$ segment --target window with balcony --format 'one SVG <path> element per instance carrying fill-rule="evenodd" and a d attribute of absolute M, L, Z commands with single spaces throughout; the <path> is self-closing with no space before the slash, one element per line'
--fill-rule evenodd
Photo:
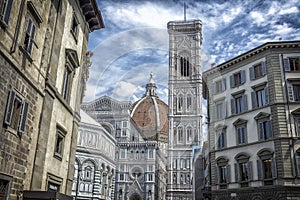
<path fill-rule="evenodd" d="M 283 61 L 284 68 L 286 72 L 300 71 L 300 57 L 287 57 L 289 58 L 284 58 Z"/>
<path fill-rule="evenodd" d="M 12 4 L 13 4 L 13 0 L 3 0 L 0 4 L 0 20 L 2 27 L 7 27 L 8 25 L 9 20 L 11 12 Z"/>
<path fill-rule="evenodd" d="M 261 62 L 261 63 L 256 64 L 249 68 L 250 80 L 254 80 L 262 77 L 266 74 L 266 66 L 265 62 Z"/>
<path fill-rule="evenodd" d="M 238 72 L 233 74 L 233 75 L 230 76 L 230 87 L 233 88 L 237 87 L 245 83 L 246 79 L 245 75 L 245 71 L 243 70 L 242 70 Z"/>

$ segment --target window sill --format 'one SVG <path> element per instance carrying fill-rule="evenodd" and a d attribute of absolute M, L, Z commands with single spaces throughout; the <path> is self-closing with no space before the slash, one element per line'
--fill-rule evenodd
<path fill-rule="evenodd" d="M 30 54 L 25 50 L 23 46 L 19 46 L 20 50 L 29 61 L 31 64 L 33 61 L 33 59 L 32 59 Z"/>
<path fill-rule="evenodd" d="M 0 26 L 4 29 L 6 29 L 8 27 L 8 23 L 7 25 L 3 20 L 0 20 Z"/>
<path fill-rule="evenodd" d="M 62 155 L 55 152 L 54 155 L 54 157 L 60 161 L 62 161 Z"/>

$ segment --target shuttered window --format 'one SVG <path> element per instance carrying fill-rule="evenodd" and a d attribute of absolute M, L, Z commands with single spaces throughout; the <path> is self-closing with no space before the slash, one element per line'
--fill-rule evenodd
<path fill-rule="evenodd" d="M 293 82 L 289 83 L 287 87 L 288 87 L 288 100 L 292 102 L 296 101 L 300 101 L 300 84 L 297 80 L 297 82 Z"/>
<path fill-rule="evenodd" d="M 24 44 L 24 49 L 26 50 L 29 55 L 31 55 L 32 51 L 32 47 L 34 43 L 35 36 L 36 26 L 33 21 L 30 17 L 29 18 L 28 16 L 26 29 L 24 41 L 23 46 Z"/>
<path fill-rule="evenodd" d="M 243 70 L 230 76 L 230 87 L 233 88 L 234 88 L 241 85 L 245 83 L 246 81 L 245 71 Z"/>
<path fill-rule="evenodd" d="M 247 136 L 246 125 L 247 124 L 236 127 L 236 131 L 237 137 L 236 135 L 237 140 L 237 144 L 239 145 L 248 143 L 247 142 Z"/>
<path fill-rule="evenodd" d="M 268 87 L 263 87 L 265 88 L 260 88 L 256 89 L 252 92 L 251 93 L 252 107 L 253 109 L 256 108 L 264 106 L 268 104 L 269 104 L 269 92 Z"/>
<path fill-rule="evenodd" d="M 236 96 L 232 99 L 231 100 L 231 113 L 234 114 L 238 114 L 244 112 L 248 110 L 247 97 L 247 95 L 241 95 L 243 96 L 238 95 L 240 96 Z"/>
<path fill-rule="evenodd" d="M 289 58 L 284 58 L 283 61 L 284 69 L 286 72 L 299 71 L 300 71 L 300 57 L 287 57 Z"/>
<path fill-rule="evenodd" d="M 272 131 L 271 120 L 267 119 L 261 119 L 263 120 L 258 120 L 257 124 L 258 128 L 258 132 L 259 140 L 261 140 L 261 141 L 270 139 L 272 136 Z"/>
<path fill-rule="evenodd" d="M 217 81 L 213 83 L 213 94 L 218 94 L 226 90 L 226 79 L 224 78 L 220 80 L 217 80 Z"/>
<path fill-rule="evenodd" d="M 4 124 L 18 131 L 18 135 L 21 137 L 24 132 L 25 132 L 27 116 L 29 107 L 28 108 L 28 103 L 22 100 L 22 98 L 18 96 L 15 92 L 11 90 L 9 93 L 6 107 L 6 111 L 4 120 Z"/>
<path fill-rule="evenodd" d="M 250 80 L 254 80 L 262 77 L 266 74 L 266 66 L 265 62 L 261 62 L 261 63 L 254 65 L 253 66 L 249 68 Z"/>

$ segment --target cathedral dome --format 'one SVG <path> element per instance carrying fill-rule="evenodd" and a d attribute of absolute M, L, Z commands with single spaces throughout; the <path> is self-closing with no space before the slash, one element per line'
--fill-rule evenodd
<path fill-rule="evenodd" d="M 151 72 L 149 81 L 146 86 L 146 90 L 145 94 L 143 98 L 134 103 L 132 109 L 131 116 L 137 127 L 141 133 L 142 137 L 146 140 L 157 140 L 165 142 L 169 141 L 168 140 L 168 105 L 158 98 L 156 91 L 156 85 L 153 79 L 153 75 Z"/>

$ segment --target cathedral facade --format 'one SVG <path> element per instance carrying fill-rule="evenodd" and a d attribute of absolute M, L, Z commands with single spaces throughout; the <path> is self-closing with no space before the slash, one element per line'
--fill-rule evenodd
<path fill-rule="evenodd" d="M 129 102 L 121 102 L 105 96 L 86 104 L 82 105 L 82 109 L 84 110 L 114 136 L 117 142 L 115 154 L 116 168 L 116 172 L 114 175 L 115 180 L 114 199 L 152 199 L 165 199 L 166 195 L 167 169 L 166 170 L 167 160 L 168 134 L 168 105 L 158 98 L 156 90 L 156 86 L 151 73 L 149 81 L 146 86 L 146 91 L 143 97 L 138 101 L 132 104 Z"/>

